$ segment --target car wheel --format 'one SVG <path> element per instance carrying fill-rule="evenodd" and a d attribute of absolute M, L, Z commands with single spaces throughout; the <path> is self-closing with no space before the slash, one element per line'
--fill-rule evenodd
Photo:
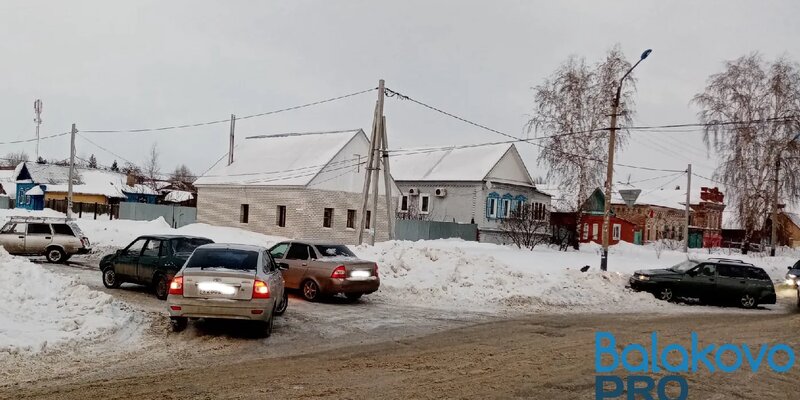
<path fill-rule="evenodd" d="M 175 332 L 180 332 L 184 330 L 185 330 L 188 325 L 188 319 L 184 317 L 170 317 L 170 326 L 172 331 Z"/>
<path fill-rule="evenodd" d="M 66 255 L 64 251 L 58 248 L 53 247 L 46 250 L 46 257 L 49 263 L 62 263 L 66 261 Z"/>
<path fill-rule="evenodd" d="M 275 315 L 275 311 L 273 309 L 273 313 L 270 316 L 268 320 L 266 321 L 261 322 L 261 325 L 262 324 L 260 333 L 262 337 L 267 338 L 271 336 L 273 330 L 274 324 Z"/>
<path fill-rule="evenodd" d="M 758 305 L 757 304 L 755 297 L 750 294 L 744 294 L 740 299 L 740 303 L 742 307 L 750 309 L 750 308 L 754 308 Z"/>
<path fill-rule="evenodd" d="M 308 301 L 317 301 L 320 296 L 320 291 L 319 287 L 315 281 L 311 280 L 306 280 L 301 287 L 303 297 Z"/>
<path fill-rule="evenodd" d="M 275 314 L 280 316 L 284 314 L 288 307 L 288 294 L 285 289 L 284 292 L 281 303 L 279 304 L 275 310 Z"/>
<path fill-rule="evenodd" d="M 656 297 L 661 300 L 670 302 L 674 301 L 675 297 L 674 298 L 674 293 L 671 287 L 665 286 L 659 288 L 656 294 Z"/>
<path fill-rule="evenodd" d="M 354 301 L 358 301 L 363 295 L 363 293 L 345 293 L 345 297 L 349 300 Z"/>
<path fill-rule="evenodd" d="M 158 299 L 163 300 L 167 299 L 168 295 L 168 288 L 169 284 L 165 276 L 159 274 L 156 277 L 153 284 L 153 289 L 155 294 Z"/>
<path fill-rule="evenodd" d="M 106 288 L 114 288 L 114 289 L 119 287 L 121 282 L 119 281 L 117 277 L 113 266 L 111 266 L 102 271 L 102 277 L 103 283 Z"/>

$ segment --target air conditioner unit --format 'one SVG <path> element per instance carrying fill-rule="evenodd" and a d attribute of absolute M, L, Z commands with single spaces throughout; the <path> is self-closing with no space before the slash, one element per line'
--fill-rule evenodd
<path fill-rule="evenodd" d="M 447 194 L 447 190 L 444 188 L 436 188 L 434 192 L 435 196 L 438 197 L 445 197 Z"/>
<path fill-rule="evenodd" d="M 419 189 L 415 188 L 411 188 L 408 190 L 408 194 L 411 196 L 415 196 L 419 195 Z"/>

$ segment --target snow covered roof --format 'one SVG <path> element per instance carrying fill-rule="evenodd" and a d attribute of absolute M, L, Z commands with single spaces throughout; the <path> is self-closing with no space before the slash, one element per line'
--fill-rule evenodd
<path fill-rule="evenodd" d="M 686 190 L 678 188 L 670 189 L 662 189 L 643 189 L 635 202 L 636 205 L 647 205 L 672 208 L 684 210 L 686 201 Z M 701 190 L 699 187 L 692 190 L 690 198 L 690 204 L 698 204 L 701 202 L 723 204 L 707 200 L 701 200 Z M 626 204 L 616 190 L 612 196 L 612 204 Z M 633 187 L 626 185 L 617 188 L 620 189 L 636 189 Z"/>
<path fill-rule="evenodd" d="M 435 151 L 420 149 L 417 153 L 413 148 L 397 152 L 395 156 L 390 158 L 392 176 L 397 181 L 482 181 L 506 153 L 512 148 L 514 144 L 496 144 L 487 146 L 465 147 L 459 148 L 455 147 Z"/>
<path fill-rule="evenodd" d="M 125 198 L 127 193 L 136 193 L 157 195 L 158 193 L 145 185 L 137 184 L 129 187 L 126 183 L 127 179 L 126 175 L 118 172 L 87 168 L 76 168 L 76 177 L 73 181 L 73 193 L 100 195 L 110 198 Z M 18 178 L 24 164 L 34 183 L 46 185 L 47 192 L 68 192 L 69 167 L 50 164 L 21 163 L 15 171 L 14 177 Z"/>
<path fill-rule="evenodd" d="M 37 185 L 25 192 L 25 195 L 30 196 L 40 196 L 44 195 L 44 191 L 42 190 L 40 186 Z"/>
<path fill-rule="evenodd" d="M 573 212 L 577 210 L 576 202 L 573 195 L 570 195 L 561 189 L 560 185 L 554 184 L 537 184 L 536 187 L 541 192 L 551 195 L 551 210 L 554 212 Z"/>
<path fill-rule="evenodd" d="M 175 190 L 168 192 L 164 199 L 165 201 L 170 202 L 179 203 L 187 201 L 194 199 L 194 195 L 190 192 Z"/>
<path fill-rule="evenodd" d="M 0 172 L 0 184 L 8 197 L 12 198 L 16 198 L 16 182 L 14 178 L 15 169 L 2 169 Z"/>
<path fill-rule="evenodd" d="M 193 185 L 250 185 L 273 186 L 305 186 L 355 137 L 360 134 L 366 136 L 361 129 L 354 130 L 306 133 L 292 133 L 268 136 L 268 135 L 249 137 L 234 149 L 234 162 L 230 165 L 222 161 L 195 181 Z"/>

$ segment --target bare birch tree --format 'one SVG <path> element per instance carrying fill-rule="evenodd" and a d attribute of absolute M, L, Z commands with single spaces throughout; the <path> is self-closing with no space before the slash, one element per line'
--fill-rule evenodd
<path fill-rule="evenodd" d="M 159 179 L 160 171 L 159 155 L 160 155 L 157 145 L 157 143 L 153 143 L 149 152 L 148 157 L 145 162 L 144 167 L 144 173 L 146 176 L 148 185 L 153 189 L 157 191 L 156 181 Z"/>
<path fill-rule="evenodd" d="M 179 164 L 181 165 L 177 166 L 170 176 L 170 183 L 174 186 L 178 188 L 183 190 L 190 189 L 195 178 L 191 170 L 184 164 Z"/>
<path fill-rule="evenodd" d="M 757 52 L 725 63 L 725 70 L 709 77 L 705 90 L 694 97 L 693 103 L 700 107 L 698 118 L 706 125 L 704 139 L 708 148 L 716 151 L 721 162 L 713 176 L 726 186 L 728 202 L 745 230 L 745 240 L 743 248 L 747 248 L 755 233 L 762 229 L 771 210 L 773 191 L 775 187 L 775 164 L 780 164 L 780 178 L 776 181 L 781 199 L 795 199 L 800 193 L 798 182 L 800 147 L 793 139 L 800 131 L 800 71 L 797 64 L 785 58 L 780 58 L 771 63 L 765 62 Z"/>
<path fill-rule="evenodd" d="M 12 167 L 16 167 L 20 163 L 29 161 L 29 157 L 27 153 L 23 151 L 18 152 L 11 152 L 6 154 L 2 161 L 4 166 Z"/>
<path fill-rule="evenodd" d="M 611 109 L 619 80 L 631 66 L 618 45 L 610 49 L 603 60 L 591 66 L 584 59 L 574 56 L 569 58 L 542 84 L 534 88 L 536 104 L 532 119 L 527 123 L 530 129 L 543 136 L 537 162 L 548 167 L 547 179 L 558 184 L 580 218 L 582 205 L 592 191 L 603 184 L 606 161 L 608 156 L 608 139 Z M 627 132 L 624 127 L 630 124 L 634 111 L 633 94 L 635 90 L 635 78 L 629 77 L 623 89 L 620 100 L 618 123 L 622 128 L 617 131 L 616 150 L 623 148 L 626 142 Z"/>

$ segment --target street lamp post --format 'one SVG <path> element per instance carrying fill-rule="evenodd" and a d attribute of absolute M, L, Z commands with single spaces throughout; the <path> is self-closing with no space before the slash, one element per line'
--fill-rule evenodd
<path fill-rule="evenodd" d="M 780 149 L 776 158 L 775 163 L 773 195 L 773 200 L 771 222 L 771 241 L 770 256 L 775 258 L 777 243 L 777 224 L 779 196 L 779 174 L 782 149 Z M 800 138 L 800 132 L 787 143 L 791 144 Z"/>
<path fill-rule="evenodd" d="M 647 58 L 653 49 L 647 49 L 641 54 L 640 58 L 623 76 L 619 82 L 612 107 L 609 142 L 607 173 L 605 185 L 605 195 L 604 214 L 602 232 L 602 244 L 603 248 L 601 258 L 601 270 L 606 271 L 607 267 L 609 240 L 609 233 L 612 191 L 613 171 L 615 143 L 616 139 L 616 125 L 618 110 L 621 94 L 621 89 L 624 81 L 630 74 L 643 60 Z"/>

